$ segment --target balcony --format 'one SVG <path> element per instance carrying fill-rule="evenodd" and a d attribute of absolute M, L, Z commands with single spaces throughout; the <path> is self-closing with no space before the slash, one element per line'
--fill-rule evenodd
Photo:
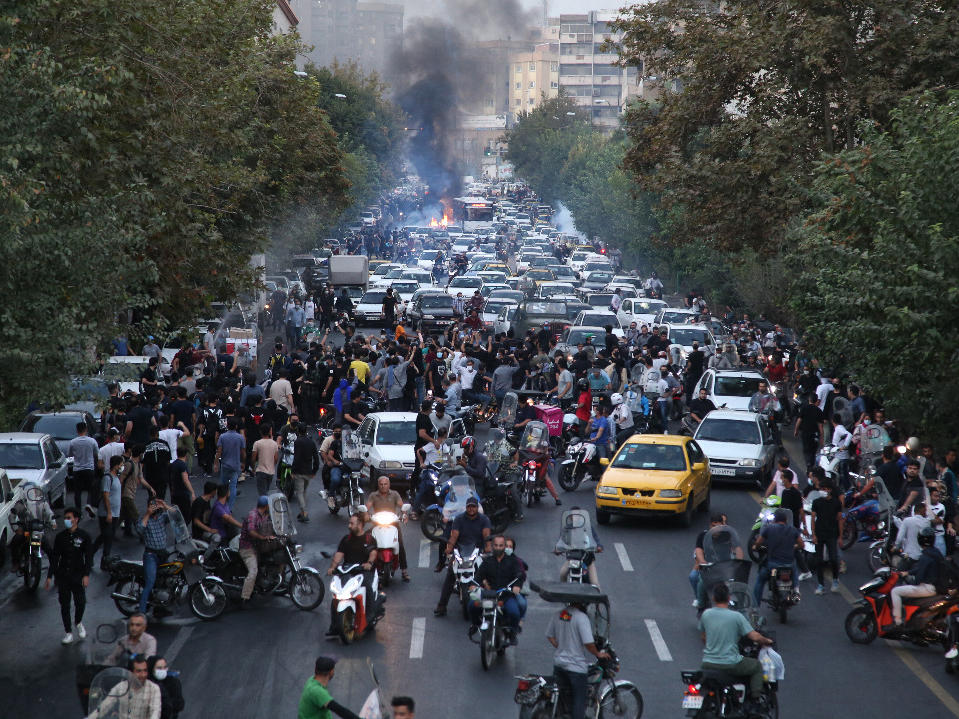
<path fill-rule="evenodd" d="M 561 75 L 558 81 L 561 86 L 570 86 L 593 85 L 593 79 L 591 75 Z"/>

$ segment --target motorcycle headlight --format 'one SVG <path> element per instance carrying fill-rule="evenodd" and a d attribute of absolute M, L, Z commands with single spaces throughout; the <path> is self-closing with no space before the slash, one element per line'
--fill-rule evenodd
<path fill-rule="evenodd" d="M 595 492 L 599 495 L 614 496 L 618 494 L 618 488 L 609 486 L 599 486 Z"/>
<path fill-rule="evenodd" d="M 398 461 L 391 461 L 383 460 L 378 465 L 378 469 L 385 470 L 399 470 L 403 468 L 402 462 Z"/>
<path fill-rule="evenodd" d="M 763 521 L 767 521 L 769 522 L 773 521 L 774 517 L 774 513 L 772 512 L 766 512 L 762 513 L 761 518 Z"/>
<path fill-rule="evenodd" d="M 671 489 L 665 489 L 660 491 L 660 496 L 666 498 L 679 498 L 683 496 L 683 492 L 681 490 Z"/>
<path fill-rule="evenodd" d="M 742 459 L 737 463 L 741 466 L 748 467 L 758 467 L 760 464 L 759 460 L 755 459 L 750 459 Z"/>
<path fill-rule="evenodd" d="M 336 599 L 339 601 L 346 601 L 352 598 L 350 593 L 346 592 L 341 592 L 336 594 Z"/>

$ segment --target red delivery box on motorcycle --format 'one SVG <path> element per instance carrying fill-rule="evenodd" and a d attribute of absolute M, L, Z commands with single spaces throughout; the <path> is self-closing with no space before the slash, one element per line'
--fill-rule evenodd
<path fill-rule="evenodd" d="M 536 412 L 537 420 L 541 421 L 547 426 L 550 436 L 560 436 L 562 433 L 562 423 L 563 413 L 560 407 L 538 404 L 533 406 Z"/>

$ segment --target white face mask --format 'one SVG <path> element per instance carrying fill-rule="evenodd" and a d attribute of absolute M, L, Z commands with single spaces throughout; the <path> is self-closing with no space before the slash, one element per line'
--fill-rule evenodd
<path fill-rule="evenodd" d="M 162 681 L 166 678 L 168 674 L 168 670 L 164 668 L 162 669 L 155 669 L 154 675 L 157 680 Z"/>
<path fill-rule="evenodd" d="M 509 547 L 506 547 L 504 551 L 506 556 L 512 556 L 513 552 L 513 548 Z"/>

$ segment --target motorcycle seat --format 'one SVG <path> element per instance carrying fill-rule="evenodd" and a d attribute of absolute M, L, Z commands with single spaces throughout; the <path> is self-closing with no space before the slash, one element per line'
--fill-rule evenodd
<path fill-rule="evenodd" d="M 716 670 L 702 670 L 702 681 L 706 684 L 711 684 L 717 687 L 724 687 L 744 683 L 744 678 L 732 675 L 722 671 Z"/>
<path fill-rule="evenodd" d="M 351 473 L 355 473 L 360 471 L 363 467 L 364 463 L 362 459 L 355 459 L 345 458 L 341 461 L 348 469 Z"/>
<path fill-rule="evenodd" d="M 903 598 L 903 606 L 912 606 L 924 608 L 928 607 L 942 600 L 942 595 L 934 595 L 934 596 L 915 598 Z"/>

